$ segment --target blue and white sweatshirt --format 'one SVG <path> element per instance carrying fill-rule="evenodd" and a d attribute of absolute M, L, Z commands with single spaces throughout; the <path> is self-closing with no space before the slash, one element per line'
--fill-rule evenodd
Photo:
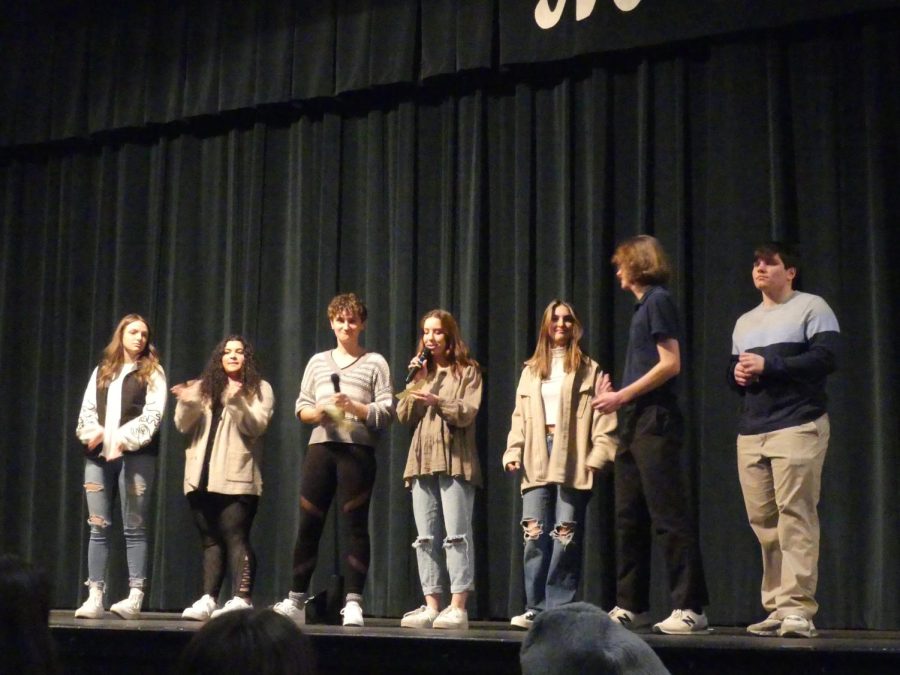
<path fill-rule="evenodd" d="M 816 419 L 825 413 L 827 400 L 825 389 L 826 376 L 836 369 L 836 356 L 839 339 L 839 326 L 833 311 L 820 296 L 796 291 L 786 302 L 770 307 L 760 305 L 740 317 L 734 327 L 732 354 L 728 375 L 730 383 L 742 395 L 741 416 L 737 430 L 743 435 L 764 433 L 802 424 Z M 738 386 L 734 379 L 734 370 L 740 352 L 752 352 L 765 358 L 764 370 L 757 381 L 746 387 Z"/>

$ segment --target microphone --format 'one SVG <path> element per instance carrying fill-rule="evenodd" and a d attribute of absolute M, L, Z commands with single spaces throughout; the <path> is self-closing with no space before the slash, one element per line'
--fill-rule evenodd
<path fill-rule="evenodd" d="M 426 346 L 416 358 L 417 365 L 413 365 L 409 367 L 409 370 L 405 379 L 405 384 L 409 384 L 418 372 L 427 362 L 431 355 L 431 351 Z"/>
<path fill-rule="evenodd" d="M 335 393 L 340 393 L 340 376 L 338 372 L 333 372 L 330 377 L 332 382 Z"/>

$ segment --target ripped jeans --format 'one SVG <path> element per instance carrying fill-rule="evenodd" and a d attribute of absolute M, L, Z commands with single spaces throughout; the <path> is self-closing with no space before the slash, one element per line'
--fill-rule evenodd
<path fill-rule="evenodd" d="M 424 595 L 441 594 L 442 590 L 440 577 L 445 553 L 451 593 L 463 593 L 474 589 L 474 551 L 472 537 L 472 518 L 475 489 L 473 485 L 463 479 L 442 474 L 418 476 L 412 480 L 412 493 L 413 509 L 418 535 L 413 545 L 416 550 L 420 580 Z"/>
<path fill-rule="evenodd" d="M 580 490 L 552 484 L 527 489 L 523 494 L 522 524 L 524 536 L 524 571 L 527 609 L 539 611 L 560 606 L 573 601 L 579 584 L 582 561 L 582 547 L 586 509 L 591 496 L 591 490 Z"/>
<path fill-rule="evenodd" d="M 146 524 L 155 472 L 156 457 L 148 454 L 135 454 L 126 452 L 121 459 L 110 462 L 89 458 L 85 458 L 84 484 L 90 529 L 88 552 L 88 565 L 89 583 L 104 585 L 109 551 L 109 532 L 112 521 L 112 510 L 117 493 L 120 499 L 130 587 L 142 589 L 146 580 L 148 549 Z"/>

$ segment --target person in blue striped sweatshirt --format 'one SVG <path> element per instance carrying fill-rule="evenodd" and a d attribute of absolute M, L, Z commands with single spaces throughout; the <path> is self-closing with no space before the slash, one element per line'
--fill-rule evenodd
<path fill-rule="evenodd" d="M 733 333 L 733 349 L 728 373 L 730 382 L 742 397 L 737 442 L 738 472 L 749 522 L 761 545 L 763 561 L 761 600 L 769 616 L 747 628 L 749 633 L 762 636 L 811 637 L 817 635 L 813 620 L 818 608 L 815 596 L 817 582 L 820 530 L 817 508 L 830 431 L 825 389 L 826 376 L 835 370 L 840 328 L 834 313 L 822 297 L 794 290 L 800 266 L 797 255 L 787 244 L 771 241 L 755 248 L 752 272 L 753 285 L 761 292 L 762 302 L 737 320 Z"/>

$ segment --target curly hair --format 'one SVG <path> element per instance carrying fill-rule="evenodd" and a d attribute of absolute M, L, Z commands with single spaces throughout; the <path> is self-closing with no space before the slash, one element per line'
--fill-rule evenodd
<path fill-rule="evenodd" d="M 441 327 L 444 332 L 446 340 L 446 354 L 451 366 L 456 374 L 460 375 L 463 368 L 469 365 L 479 368 L 478 362 L 470 355 L 468 346 L 462 339 L 457 322 L 451 313 L 442 309 L 434 309 L 427 312 L 421 319 L 419 323 L 420 330 L 424 332 L 424 322 L 430 318 L 438 318 L 441 323 Z M 437 367 L 432 358 L 427 361 L 427 370 L 432 373 Z M 417 347 L 417 354 L 421 352 L 424 347 L 424 336 L 420 336 Z"/>
<path fill-rule="evenodd" d="M 160 360 L 156 348 L 152 343 L 152 332 L 149 322 L 139 314 L 129 313 L 119 321 L 108 344 L 104 349 L 98 369 L 97 386 L 105 389 L 120 371 L 125 361 L 123 340 L 122 336 L 127 326 L 134 322 L 141 322 L 147 327 L 147 343 L 135 362 L 135 374 L 142 385 L 146 385 L 155 371 L 159 368 Z"/>
<path fill-rule="evenodd" d="M 361 322 L 365 322 L 367 318 L 367 308 L 361 299 L 354 292 L 336 295 L 330 302 L 327 309 L 327 313 L 329 321 L 333 321 L 336 317 L 345 313 L 354 314 L 358 316 Z"/>
<path fill-rule="evenodd" d="M 213 350 L 206 366 L 200 377 L 201 383 L 200 387 L 202 397 L 209 402 L 214 402 L 219 400 L 227 385 L 228 378 L 222 366 L 222 359 L 227 343 L 231 341 L 241 342 L 244 352 L 244 361 L 241 372 L 242 387 L 240 392 L 249 398 L 255 395 L 261 399 L 260 385 L 261 377 L 253 345 L 241 335 L 236 334 L 227 336 L 219 342 Z"/>

